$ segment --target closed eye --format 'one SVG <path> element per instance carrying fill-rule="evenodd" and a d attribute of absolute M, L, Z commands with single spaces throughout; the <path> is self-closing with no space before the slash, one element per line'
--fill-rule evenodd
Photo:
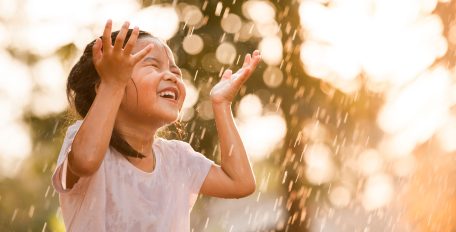
<path fill-rule="evenodd" d="M 154 67 L 158 68 L 160 67 L 159 63 L 160 64 L 159 60 L 153 57 L 146 57 L 143 62 L 145 63 L 145 65 Z"/>
<path fill-rule="evenodd" d="M 146 67 L 149 67 L 157 71 L 161 70 L 160 69 L 160 66 L 157 64 L 147 64 Z"/>
<path fill-rule="evenodd" d="M 172 66 L 171 70 L 173 74 L 174 74 L 180 78 L 182 78 L 182 74 L 180 70 L 180 69 L 175 66 Z"/>

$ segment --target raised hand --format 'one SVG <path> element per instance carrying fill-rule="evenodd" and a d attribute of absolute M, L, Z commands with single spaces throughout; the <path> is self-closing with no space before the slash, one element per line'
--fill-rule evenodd
<path fill-rule="evenodd" d="M 256 68 L 260 60 L 260 54 L 258 50 L 254 50 L 252 57 L 249 53 L 245 57 L 244 63 L 241 69 L 239 69 L 236 73 L 232 74 L 232 70 L 228 69 L 224 72 L 221 79 L 212 89 L 210 94 L 212 102 L 216 104 L 223 103 L 231 103 L 239 90 L 243 84 L 251 75 L 251 74 Z"/>
<path fill-rule="evenodd" d="M 102 38 L 97 38 L 93 46 L 93 59 L 94 65 L 100 77 L 102 82 L 122 87 L 126 85 L 131 77 L 133 67 L 151 51 L 153 45 L 151 44 L 142 49 L 135 54 L 131 54 L 139 35 L 139 28 L 135 27 L 131 35 L 124 48 L 123 46 L 129 27 L 129 22 L 125 22 L 117 36 L 113 46 L 111 39 L 112 21 L 108 20 L 105 26 Z"/>

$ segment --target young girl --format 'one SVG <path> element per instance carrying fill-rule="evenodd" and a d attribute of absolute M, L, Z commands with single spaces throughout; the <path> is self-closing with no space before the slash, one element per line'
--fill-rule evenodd
<path fill-rule="evenodd" d="M 177 120 L 186 94 L 180 70 L 176 65 L 170 48 L 155 37 L 136 28 L 129 30 L 129 22 L 124 23 L 120 31 L 111 33 L 112 22 L 108 19 L 103 35 L 87 45 L 82 56 L 70 72 L 67 87 L 69 101 L 83 119 L 70 126 L 66 134 L 52 179 L 54 188 L 58 191 L 62 213 L 67 231 L 190 231 L 189 214 L 199 193 L 222 198 L 238 198 L 247 196 L 255 191 L 255 179 L 247 156 L 234 122 L 230 105 L 237 92 L 259 63 L 260 56 L 258 51 L 246 55 L 243 67 L 233 75 L 231 70 L 225 71 L 219 83 L 214 86 L 210 94 L 220 143 L 221 157 L 221 167 L 196 151 L 186 142 L 158 138 L 154 136 L 158 129 Z"/>

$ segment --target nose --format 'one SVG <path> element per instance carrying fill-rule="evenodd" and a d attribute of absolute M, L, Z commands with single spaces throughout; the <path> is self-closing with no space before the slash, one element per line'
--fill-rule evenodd
<path fill-rule="evenodd" d="M 176 75 L 168 71 L 164 73 L 164 75 L 163 79 L 167 81 L 171 81 L 175 83 L 177 83 L 178 79 L 178 77 L 176 77 Z"/>

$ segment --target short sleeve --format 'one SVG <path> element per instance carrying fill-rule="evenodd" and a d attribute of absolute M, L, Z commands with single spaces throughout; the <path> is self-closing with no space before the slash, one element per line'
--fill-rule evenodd
<path fill-rule="evenodd" d="M 67 160 L 67 156 L 71 150 L 71 146 L 74 138 L 76 134 L 82 123 L 82 120 L 78 120 L 72 125 L 68 128 L 57 160 L 57 164 L 52 177 L 52 183 L 56 191 L 63 194 L 70 193 L 77 193 L 81 192 L 84 182 L 87 182 L 87 177 L 83 177 L 79 178 L 78 182 L 70 189 L 66 189 Z"/>
<path fill-rule="evenodd" d="M 198 194 L 203 183 L 205 179 L 208 174 L 211 167 L 214 163 L 213 161 L 207 158 L 202 154 L 194 150 L 187 142 L 177 141 L 176 145 L 177 147 L 177 151 L 180 155 L 182 160 L 183 160 L 182 164 L 184 165 L 184 176 L 187 182 L 190 189 L 190 192 L 194 194 Z"/>

